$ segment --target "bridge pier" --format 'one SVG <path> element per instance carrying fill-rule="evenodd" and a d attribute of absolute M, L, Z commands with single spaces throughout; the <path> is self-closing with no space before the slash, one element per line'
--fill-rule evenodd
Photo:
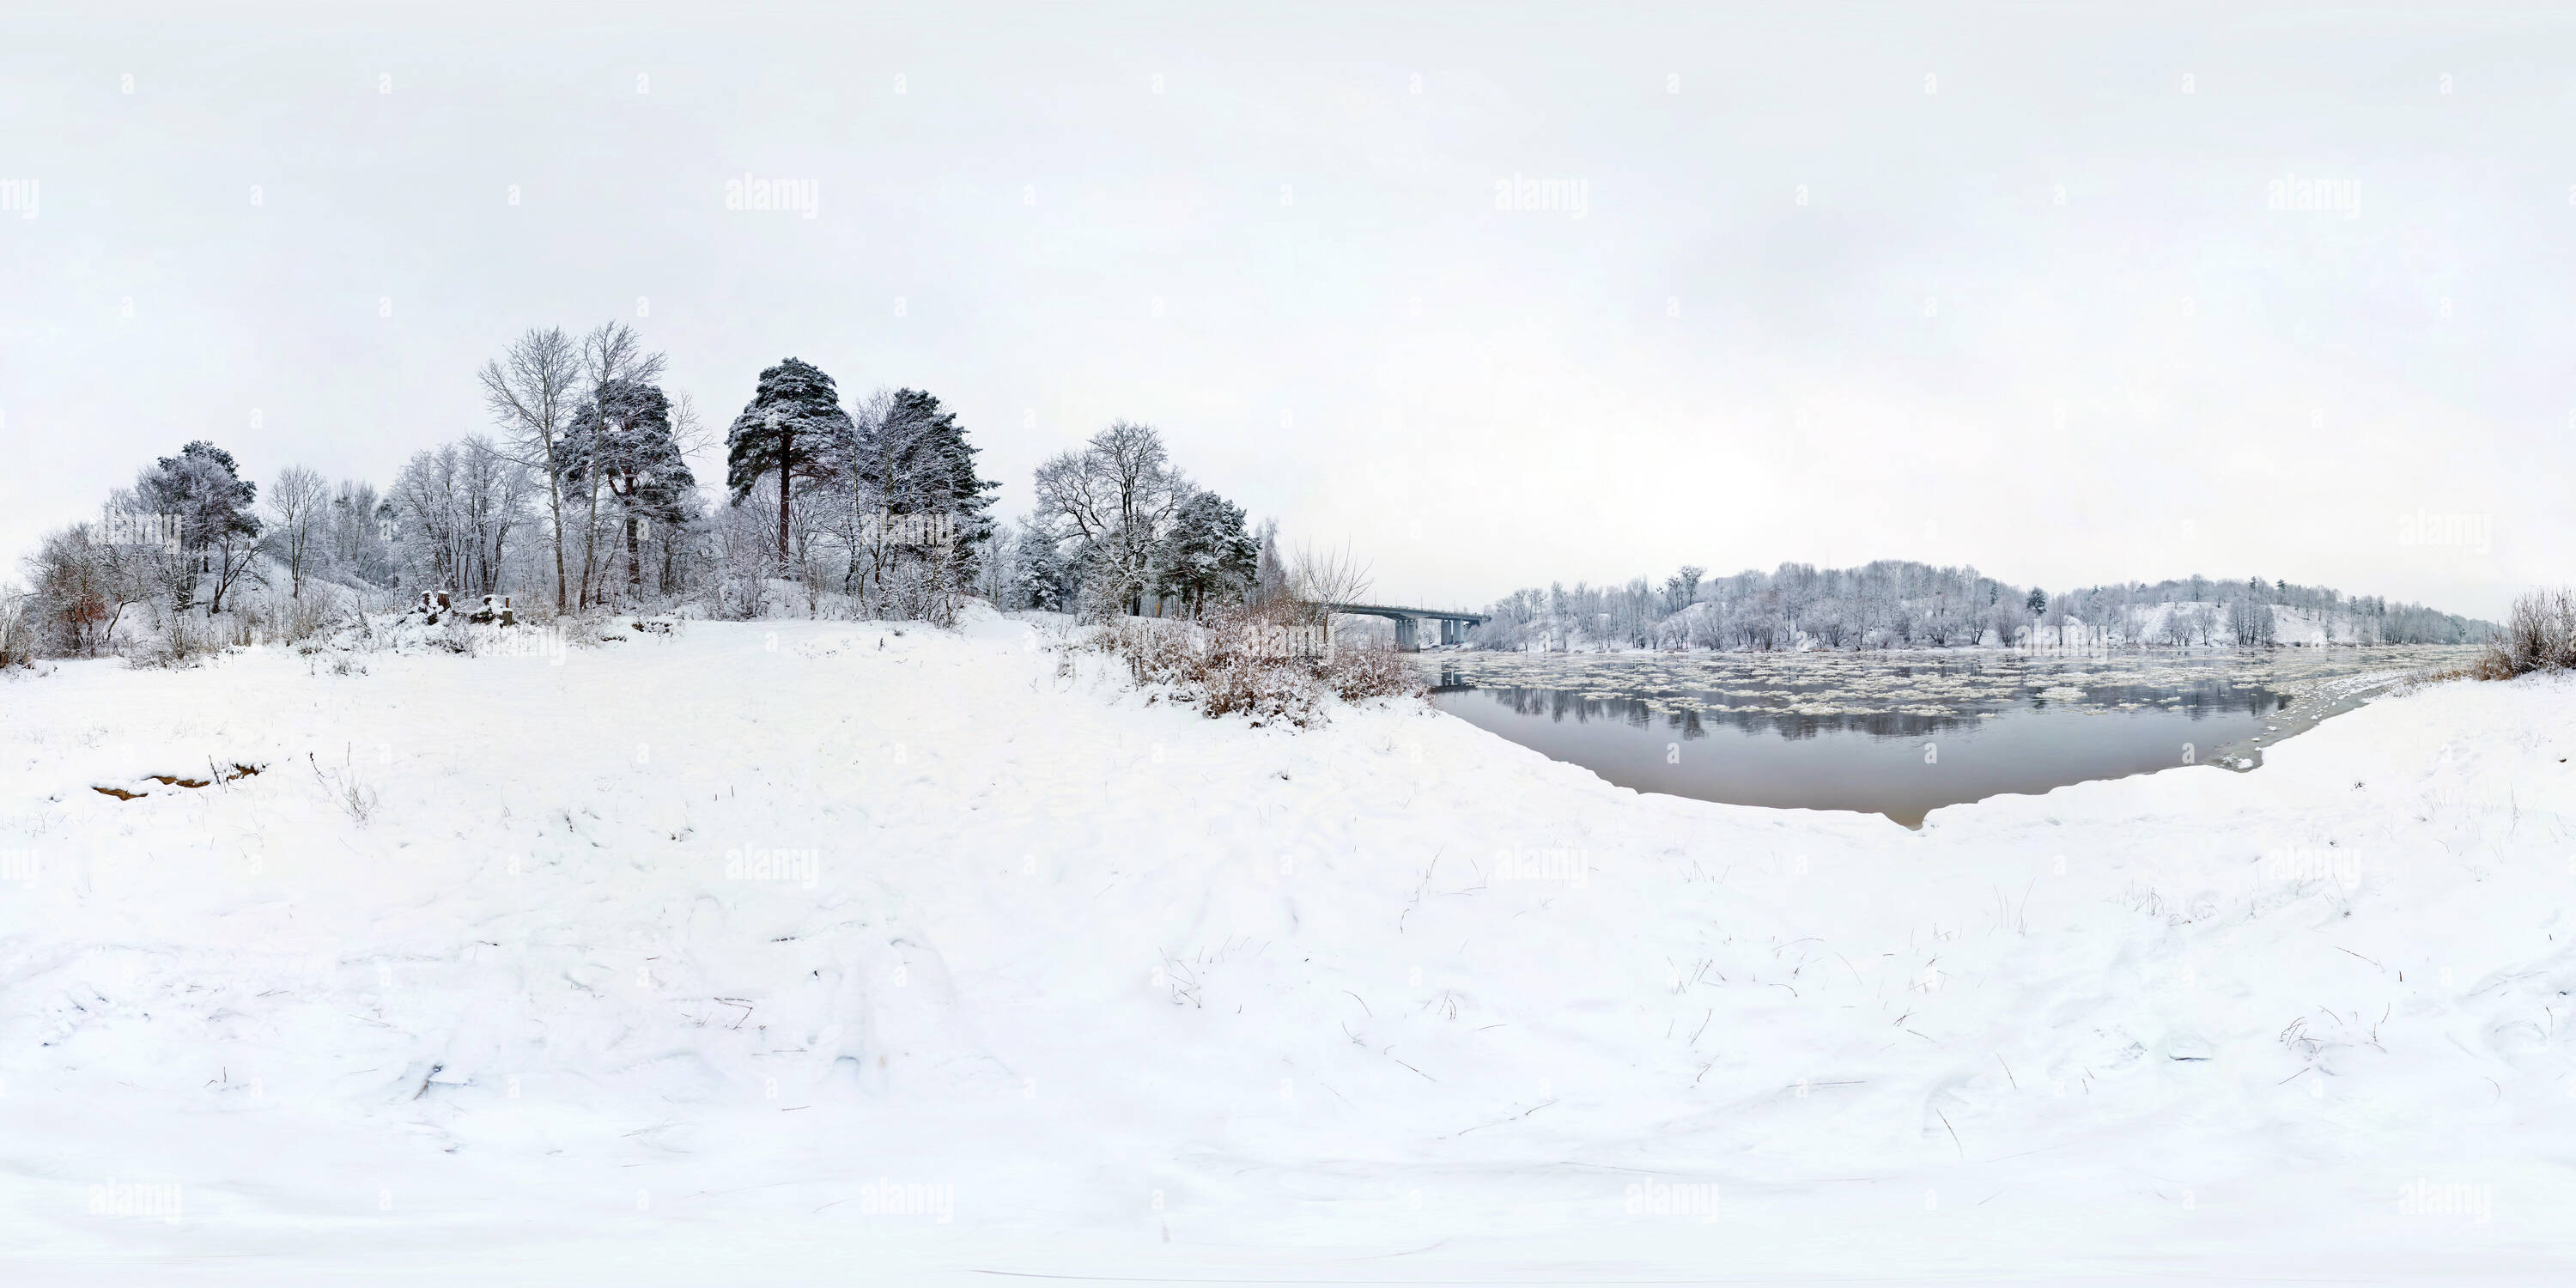
<path fill-rule="evenodd" d="M 1401 652 L 1420 652 L 1418 636 L 1418 619 L 1410 616 L 1398 616 L 1394 618 L 1396 639 L 1395 648 Z"/>

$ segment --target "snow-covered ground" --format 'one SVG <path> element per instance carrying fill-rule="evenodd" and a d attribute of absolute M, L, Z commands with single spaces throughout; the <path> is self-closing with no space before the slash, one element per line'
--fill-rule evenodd
<path fill-rule="evenodd" d="M 2276 749 L 2254 774 L 2188 769 L 1940 810 L 1919 834 L 1873 816 L 1779 812 L 1633 794 L 1411 703 L 1342 711 L 1320 732 L 1253 730 L 1125 693 L 1096 658 L 1065 672 L 1025 626 L 978 612 L 961 635 L 835 623 L 712 624 L 552 655 L 374 654 L 359 675 L 273 647 L 170 673 L 98 661 L 0 685 L 0 1283 L 996 1282 L 981 1271 L 1188 1281 L 1975 1280 L 2561 1282 L 2576 1259 L 2576 1069 L 2556 1011 L 2576 1004 L 2576 925 L 2576 683 L 2453 684 L 2377 701 Z"/>

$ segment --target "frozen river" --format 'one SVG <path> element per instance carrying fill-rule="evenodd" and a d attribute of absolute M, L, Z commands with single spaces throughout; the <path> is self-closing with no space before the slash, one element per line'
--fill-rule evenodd
<path fill-rule="evenodd" d="M 1421 661 L 1438 676 L 1433 700 L 1443 709 L 1501 736 L 1635 789 L 1736 804 L 1877 812 L 1914 827 L 1933 809 L 2004 793 L 2036 793 L 2076 782 L 2212 763 L 2219 747 L 2265 744 L 2292 728 L 2283 718 L 2302 697 L 2320 702 L 2364 676 L 2460 661 L 2465 648 L 2390 648 L 2183 653 L 1437 653 Z"/>

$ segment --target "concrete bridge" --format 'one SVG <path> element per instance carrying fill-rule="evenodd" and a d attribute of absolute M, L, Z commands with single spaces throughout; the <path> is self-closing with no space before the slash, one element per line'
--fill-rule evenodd
<path fill-rule="evenodd" d="M 1487 615 L 1469 612 L 1357 603 L 1331 603 L 1325 606 L 1335 613 L 1378 616 L 1392 619 L 1396 625 L 1396 649 L 1406 652 L 1420 651 L 1419 624 L 1426 620 L 1438 623 L 1438 636 L 1436 643 L 1444 645 L 1462 642 L 1466 628 L 1488 620 Z"/>

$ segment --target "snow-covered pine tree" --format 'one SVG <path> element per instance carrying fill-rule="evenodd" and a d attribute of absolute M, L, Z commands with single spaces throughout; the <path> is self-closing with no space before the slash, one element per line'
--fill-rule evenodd
<path fill-rule="evenodd" d="M 1074 601 L 1073 568 L 1061 552 L 1061 538 L 1050 523 L 1041 523 L 1036 516 L 1022 516 L 1013 539 L 1011 593 L 1023 607 L 1058 612 L 1069 611 Z"/>
<path fill-rule="evenodd" d="M 728 489 L 739 503 L 762 479 L 774 473 L 778 481 L 777 559 L 783 567 L 789 560 L 793 480 L 821 478 L 837 454 L 845 451 L 854 429 L 850 416 L 841 408 L 833 379 L 812 365 L 791 356 L 762 372 L 754 395 L 728 431 Z"/>
<path fill-rule="evenodd" d="M 1245 527 L 1244 511 L 1210 490 L 1195 492 L 1177 506 L 1156 549 L 1154 591 L 1158 596 L 1181 599 L 1195 618 L 1210 604 L 1241 596 L 1256 574 L 1260 548 Z"/>
<path fill-rule="evenodd" d="M 854 564 L 864 548 L 871 577 L 882 579 L 890 565 L 910 563 L 931 567 L 956 584 L 933 589 L 953 593 L 970 584 L 994 525 L 988 514 L 996 483 L 976 477 L 976 447 L 969 443 L 956 415 L 928 392 L 907 388 L 877 395 L 856 422 L 847 458 L 837 467 L 858 517 L 886 520 L 872 541 L 854 530 Z"/>
<path fill-rule="evenodd" d="M 255 483 L 240 478 L 233 456 L 204 440 L 188 442 L 177 456 L 161 458 L 138 478 L 136 495 L 152 512 L 178 520 L 183 555 L 197 562 L 191 571 L 215 577 L 208 611 L 221 612 L 223 596 L 256 555 L 261 522 L 252 511 L 257 491 Z M 193 604 L 195 577 L 179 580 L 177 607 L 183 611 Z"/>
<path fill-rule="evenodd" d="M 585 488 L 591 485 L 594 467 L 615 511 L 625 550 L 629 595 L 641 597 L 643 580 L 642 547 L 651 526 L 676 527 L 684 520 L 684 501 L 697 484 L 673 432 L 670 401 L 658 386 L 632 381 L 610 381 L 576 417 L 565 444 L 566 485 Z"/>
<path fill-rule="evenodd" d="M 611 399 L 633 397 L 635 387 L 653 385 L 665 365 L 664 354 L 646 351 L 635 331 L 623 321 L 612 320 L 599 325 L 583 337 L 579 347 L 581 379 L 591 388 L 575 417 L 576 425 L 585 416 L 593 422 L 617 419 L 610 406 Z M 600 470 L 587 477 L 585 488 L 583 554 L 579 602 L 585 607 L 592 603 L 597 583 L 606 579 L 598 548 L 601 492 L 614 479 L 610 470 Z M 636 532 L 633 517 L 622 515 L 630 542 Z M 634 550 L 629 550 L 630 572 L 635 566 Z"/>

